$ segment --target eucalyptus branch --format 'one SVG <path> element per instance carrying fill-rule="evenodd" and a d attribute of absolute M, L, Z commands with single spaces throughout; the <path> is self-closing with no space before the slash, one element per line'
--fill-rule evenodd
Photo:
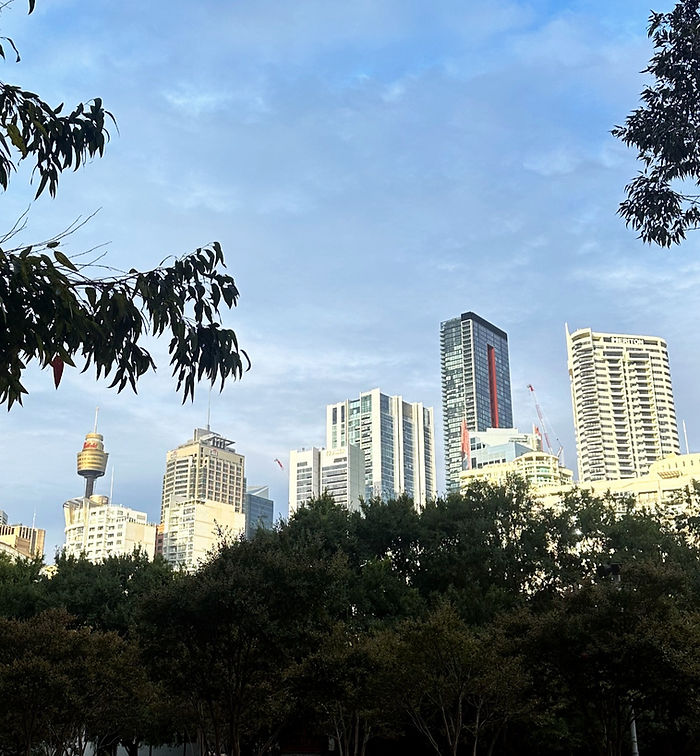
<path fill-rule="evenodd" d="M 239 378 L 251 366 L 247 354 L 239 347 L 235 332 L 220 325 L 221 309 L 235 307 L 239 294 L 232 277 L 219 271 L 225 265 L 220 245 L 216 242 L 173 261 L 172 265 L 141 272 L 133 269 L 124 274 L 91 279 L 56 247 L 49 248 L 53 256 L 26 248 L 18 253 L 0 251 L 0 401 L 10 406 L 27 392 L 20 379 L 28 364 L 36 359 L 42 367 L 52 365 L 57 386 L 64 366 L 76 366 L 76 360 L 83 362 L 83 372 L 94 366 L 97 377 L 111 377 L 111 386 L 121 392 L 128 384 L 135 392 L 138 379 L 156 366 L 151 354 L 138 343 L 147 333 L 156 336 L 169 332 L 170 366 L 184 400 L 194 397 L 196 383 L 204 378 L 212 384 L 219 380 L 222 389 L 226 378 Z"/>

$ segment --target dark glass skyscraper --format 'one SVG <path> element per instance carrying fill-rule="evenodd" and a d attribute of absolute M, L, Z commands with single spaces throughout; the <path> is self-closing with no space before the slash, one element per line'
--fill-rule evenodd
<path fill-rule="evenodd" d="M 512 427 L 513 423 L 507 334 L 473 312 L 467 312 L 458 317 L 442 322 L 440 327 L 443 417 L 447 491 L 456 489 L 463 461 L 462 446 L 463 442 L 462 421 L 470 432 L 483 431 L 491 427 Z"/>

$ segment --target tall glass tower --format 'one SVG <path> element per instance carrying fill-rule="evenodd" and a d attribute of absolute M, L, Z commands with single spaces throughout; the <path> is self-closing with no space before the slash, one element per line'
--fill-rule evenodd
<path fill-rule="evenodd" d="M 472 312 L 466 312 L 455 318 L 442 322 L 440 328 L 443 418 L 447 491 L 456 490 L 463 461 L 464 430 L 471 432 L 484 431 L 489 428 L 512 427 L 513 422 L 507 333 Z"/>
<path fill-rule="evenodd" d="M 329 450 L 347 445 L 359 446 L 364 455 L 365 497 L 379 496 L 388 499 L 404 493 L 412 497 L 417 507 L 421 507 L 436 497 L 436 483 L 434 449 L 433 409 L 418 403 L 403 402 L 402 396 L 386 396 L 378 388 L 363 393 L 357 398 L 327 406 L 326 445 Z"/>

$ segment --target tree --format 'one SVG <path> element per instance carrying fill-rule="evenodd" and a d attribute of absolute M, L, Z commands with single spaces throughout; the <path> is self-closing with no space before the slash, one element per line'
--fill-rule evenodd
<path fill-rule="evenodd" d="M 41 578 L 41 571 L 43 567 L 43 561 L 37 558 L 32 560 L 21 558 L 13 558 L 5 554 L 0 554 L 0 616 L 8 618 L 24 618 L 32 616 L 38 612 L 44 600 L 45 581 Z"/>
<path fill-rule="evenodd" d="M 150 695 L 150 686 L 139 663 L 135 648 L 114 633 L 105 633 L 85 627 L 74 627 L 73 619 L 63 610 L 50 610 L 24 621 L 0 619 L 0 692 L 3 702 L 0 712 L 0 755 L 5 756 L 27 756 L 40 751 L 50 756 L 62 756 L 67 753 L 82 756 L 89 741 L 95 744 L 97 752 L 112 751 L 115 744 L 123 740 L 129 742 L 144 724 L 146 703 Z"/>
<path fill-rule="evenodd" d="M 549 519 L 534 506 L 533 499 L 524 481 L 514 478 L 504 485 L 493 485 L 477 480 L 463 492 L 427 504 L 420 516 L 420 557 L 414 583 L 424 598 L 449 596 L 464 618 L 478 624 L 486 622 L 499 612 L 525 600 L 553 577 L 552 539 L 557 535 L 551 529 Z"/>
<path fill-rule="evenodd" d="M 189 722 L 193 724 L 202 750 L 239 756 L 243 753 L 265 754 L 288 722 L 296 704 L 286 670 L 318 645 L 321 637 L 347 603 L 344 560 L 293 544 L 281 543 L 277 533 L 260 531 L 253 540 L 229 543 L 194 575 L 181 575 L 143 606 L 142 636 L 146 656 L 153 666 L 154 674 L 165 683 L 172 701 L 181 701 Z"/>
<path fill-rule="evenodd" d="M 679 605 L 677 576 L 662 566 L 632 562 L 624 566 L 622 583 L 611 582 L 609 577 L 596 583 L 589 582 L 558 599 L 549 611 L 531 618 L 529 630 L 518 626 L 515 632 L 524 639 L 522 648 L 545 713 L 557 712 L 569 730 L 569 752 L 573 752 L 576 743 L 585 745 L 580 752 L 590 753 L 593 749 L 602 756 L 618 756 L 628 752 L 630 723 L 634 711 L 641 744 L 651 753 L 659 753 L 662 744 L 673 743 L 672 753 L 698 753 L 691 745 L 696 739 L 696 724 L 700 699 L 700 641 L 696 613 L 683 611 Z M 535 733 L 538 743 L 546 739 Z"/>
<path fill-rule="evenodd" d="M 294 688 L 298 698 L 305 701 L 313 718 L 328 736 L 335 740 L 340 756 L 365 756 L 367 746 L 371 738 L 391 732 L 395 707 L 389 696 L 386 671 L 391 667 L 393 659 L 383 658 L 386 644 L 379 643 L 374 635 L 355 631 L 350 624 L 339 622 L 321 641 L 317 649 L 312 650 L 293 671 Z"/>
<path fill-rule="evenodd" d="M 138 379 L 155 366 L 151 353 L 139 343 L 148 335 L 170 334 L 170 365 L 184 400 L 194 396 L 196 382 L 204 377 L 212 383 L 241 377 L 249 358 L 239 347 L 234 330 L 221 327 L 221 307 L 235 307 L 239 293 L 231 276 L 221 271 L 225 267 L 222 249 L 217 241 L 150 271 L 114 271 L 111 275 L 96 277 L 90 263 L 80 264 L 58 251 L 60 242 L 73 228 L 40 243 L 6 249 L 4 245 L 18 233 L 17 224 L 0 239 L 0 402 L 10 407 L 27 393 L 21 379 L 25 369 L 34 360 L 42 367 L 52 366 L 57 388 L 65 365 L 74 366 L 81 362 L 83 371 L 94 365 L 97 377 L 112 378 L 110 386 L 122 391 L 128 384 L 135 392 Z M 53 108 L 37 95 L 12 85 L 0 83 L 0 186 L 6 190 L 17 163 L 28 159 L 39 177 L 37 197 L 47 188 L 55 196 L 61 171 L 71 168 L 75 170 L 89 158 L 103 153 L 109 134 L 104 123 L 111 117 L 99 98 L 75 107 L 68 115 L 62 115 L 63 104 Z M 0 46 L 1 57 L 15 43 L 5 38 L 5 48 Z M 34 0 L 29 0 L 29 13 L 34 10 Z"/>
<path fill-rule="evenodd" d="M 134 629 L 142 603 L 150 600 L 151 596 L 166 588 L 174 579 L 173 568 L 161 557 L 156 557 L 152 562 L 144 552 L 136 552 L 129 555 L 111 555 L 99 563 L 93 563 L 85 558 L 61 555 L 56 560 L 56 571 L 52 578 L 44 581 L 44 600 L 49 607 L 63 609 L 70 613 L 80 624 L 104 631 L 114 631 L 126 638 Z"/>
<path fill-rule="evenodd" d="M 492 754 L 497 740 L 508 722 L 520 715 L 529 706 L 525 692 L 526 680 L 519 657 L 507 651 L 495 627 L 478 630 L 468 627 L 450 604 L 442 603 L 422 619 L 409 620 L 384 636 L 389 647 L 387 657 L 392 661 L 394 682 L 394 699 L 406 713 L 414 726 L 426 738 L 436 756 L 457 756 L 468 743 L 473 756 L 481 752 Z"/>
<path fill-rule="evenodd" d="M 682 242 L 688 230 L 696 229 L 700 223 L 700 196 L 689 187 L 700 185 L 700 8 L 700 0 L 681 0 L 670 13 L 652 13 L 649 20 L 648 33 L 653 42 L 655 52 L 644 72 L 654 76 L 654 82 L 643 89 L 641 96 L 643 104 L 627 117 L 624 126 L 616 126 L 611 133 L 636 150 L 644 169 L 625 187 L 626 197 L 617 210 L 628 226 L 636 230 L 643 241 L 667 247 Z"/>

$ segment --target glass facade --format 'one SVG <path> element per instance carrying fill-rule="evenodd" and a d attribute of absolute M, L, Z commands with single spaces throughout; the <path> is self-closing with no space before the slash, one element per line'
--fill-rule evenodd
<path fill-rule="evenodd" d="M 244 496 L 245 530 L 246 538 L 251 538 L 259 528 L 270 529 L 273 524 L 273 517 L 274 503 L 269 497 L 269 489 L 266 487 L 256 487 L 246 492 Z"/>
<path fill-rule="evenodd" d="M 461 428 L 463 419 L 470 432 L 483 431 L 492 427 L 512 427 L 513 422 L 507 333 L 472 312 L 467 312 L 458 317 L 443 322 L 440 326 L 443 421 L 447 491 L 456 490 L 463 461 L 461 450 Z"/>
<path fill-rule="evenodd" d="M 327 443 L 330 448 L 338 448 L 349 444 L 361 448 L 364 459 L 364 498 L 379 496 L 386 499 L 405 493 L 413 497 L 417 505 L 421 506 L 436 495 L 433 431 L 433 411 L 419 403 L 404 402 L 401 397 L 382 394 L 377 388 L 345 402 L 327 406 Z"/>

